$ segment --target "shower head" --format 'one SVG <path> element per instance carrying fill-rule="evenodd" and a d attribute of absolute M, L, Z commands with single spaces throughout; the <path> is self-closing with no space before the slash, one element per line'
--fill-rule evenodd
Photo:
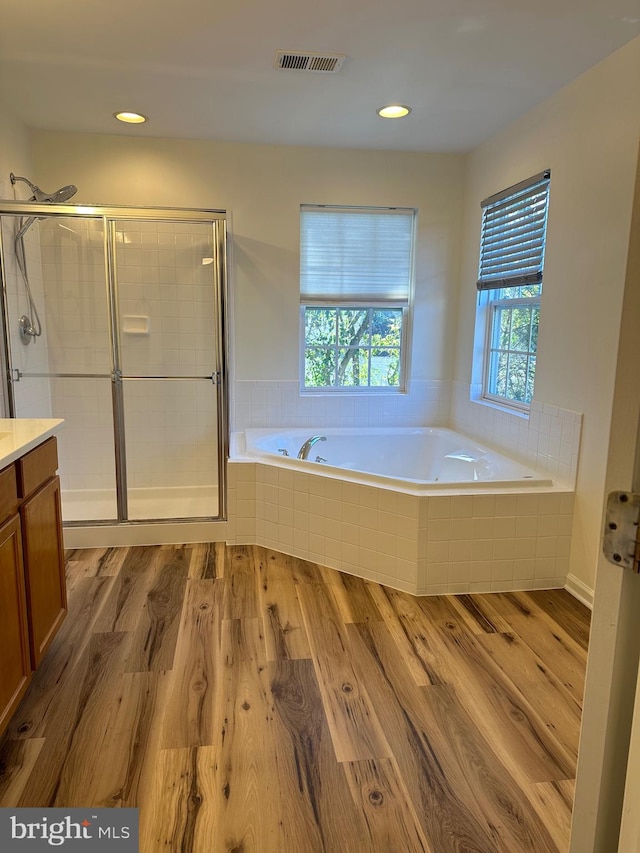
<path fill-rule="evenodd" d="M 77 191 L 76 185 L 67 185 L 57 190 L 50 194 L 47 194 L 25 177 L 16 176 L 11 172 L 10 179 L 13 186 L 17 181 L 21 181 L 27 184 L 33 193 L 33 201 L 51 203 L 63 203 L 73 196 Z"/>
<path fill-rule="evenodd" d="M 64 203 L 77 192 L 77 187 L 74 185 L 66 185 L 41 200 L 56 204 L 57 203 Z"/>

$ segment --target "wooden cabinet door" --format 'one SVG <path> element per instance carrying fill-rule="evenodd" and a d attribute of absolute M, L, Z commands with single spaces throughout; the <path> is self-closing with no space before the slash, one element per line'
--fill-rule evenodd
<path fill-rule="evenodd" d="M 15 515 L 0 528 L 0 734 L 3 732 L 12 714 L 24 694 L 31 679 L 31 674 L 24 581 L 20 519 Z"/>
<path fill-rule="evenodd" d="M 56 475 L 21 506 L 28 620 L 31 642 L 31 664 L 36 668 L 67 613 L 67 607 L 60 499 L 60 481 Z"/>

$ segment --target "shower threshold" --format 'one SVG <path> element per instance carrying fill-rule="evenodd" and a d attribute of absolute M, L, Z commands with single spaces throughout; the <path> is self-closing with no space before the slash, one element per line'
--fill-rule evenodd
<path fill-rule="evenodd" d="M 219 511 L 217 485 L 202 486 L 131 488 L 128 492 L 128 508 L 129 520 L 193 518 L 204 518 L 216 516 Z M 117 512 L 115 490 L 97 489 L 75 490 L 63 489 L 61 494 L 63 522 L 110 520 L 116 520 Z"/>

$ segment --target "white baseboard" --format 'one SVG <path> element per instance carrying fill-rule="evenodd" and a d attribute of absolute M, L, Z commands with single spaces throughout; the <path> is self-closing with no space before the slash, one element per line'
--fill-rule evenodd
<path fill-rule="evenodd" d="M 568 574 L 566 579 L 565 588 L 569 593 L 591 610 L 593 609 L 594 591 L 572 574 Z"/>

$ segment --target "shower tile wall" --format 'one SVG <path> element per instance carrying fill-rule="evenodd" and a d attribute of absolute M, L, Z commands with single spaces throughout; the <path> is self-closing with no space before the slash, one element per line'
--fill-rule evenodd
<path fill-rule="evenodd" d="M 116 235 L 118 264 L 117 273 L 120 298 L 120 315 L 123 320 L 122 330 L 123 370 L 126 374 L 184 376 L 209 375 L 213 372 L 212 351 L 215 334 L 211 226 L 197 223 L 149 222 L 130 221 L 120 224 Z M 149 325 L 148 334 L 144 332 L 145 317 Z"/>
<path fill-rule="evenodd" d="M 38 308 L 43 327 L 42 335 L 24 346 L 20 341 L 18 319 L 21 315 L 29 313 L 25 286 L 16 259 L 13 246 L 15 233 L 19 226 L 20 218 L 4 217 L 2 221 L 2 233 L 10 333 L 16 343 L 13 349 L 13 367 L 23 373 L 49 373 L 48 340 L 48 329 L 44 321 L 43 288 L 43 274 L 39 228 L 37 223 L 29 229 L 24 238 L 24 244 L 28 275 L 34 300 Z M 51 393 L 48 379 L 22 377 L 15 387 L 17 413 L 18 417 L 51 417 Z"/>
<path fill-rule="evenodd" d="M 41 255 L 45 296 L 43 322 L 48 335 L 50 373 L 100 374 L 106 378 L 50 379 L 52 416 L 65 419 L 65 427 L 59 435 L 60 476 L 63 491 L 92 490 L 107 490 L 112 497 L 110 516 L 115 516 L 115 472 L 111 410 L 111 364 L 105 277 L 104 240 L 102 221 L 90 219 L 48 220 L 40 224 Z"/>
<path fill-rule="evenodd" d="M 63 418 L 65 422 L 64 428 L 58 435 L 58 443 L 62 490 L 100 491 L 109 490 L 111 497 L 111 517 L 115 517 L 115 475 L 111 383 L 110 379 L 74 379 L 52 378 L 50 382 L 51 389 L 53 416 Z M 90 512 L 89 517 L 96 517 Z"/>
<path fill-rule="evenodd" d="M 43 279 L 45 287 L 45 305 L 46 325 L 49 338 L 50 370 L 54 373 L 89 373 L 110 374 L 110 348 L 106 294 L 103 227 L 101 220 L 79 219 L 62 221 L 50 219 L 40 225 Z"/>
<path fill-rule="evenodd" d="M 102 221 L 89 219 L 48 220 L 36 225 L 26 237 L 30 279 L 45 331 L 35 346 L 13 345 L 20 371 L 60 373 L 101 374 L 106 378 L 23 380 L 16 387 L 20 399 L 19 416 L 63 417 L 66 425 L 59 437 L 60 467 L 63 490 L 115 490 L 114 446 L 111 407 L 111 363 Z M 214 300 L 211 226 L 205 224 L 127 221 L 118 225 L 116 248 L 120 317 L 125 319 L 121 340 L 124 375 L 186 377 L 213 373 Z M 211 382 L 194 383 L 177 379 L 167 382 L 125 381 L 127 413 L 128 486 L 132 488 L 215 485 L 217 475 L 217 418 L 215 388 Z M 26 308 L 13 252 L 6 252 L 11 317 L 17 318 Z"/>
<path fill-rule="evenodd" d="M 216 417 L 216 400 L 212 384 L 188 381 L 157 382 L 140 380 L 133 383 L 125 383 L 124 394 L 126 417 L 126 439 L 129 489 L 206 486 L 214 485 L 217 462 Z"/>
<path fill-rule="evenodd" d="M 215 368 L 215 294 L 213 282 L 212 234 L 211 225 L 196 223 L 127 221 L 118 225 L 116 247 L 122 366 L 124 376 L 165 376 L 174 378 L 166 382 L 125 379 L 125 400 L 129 488 L 172 487 L 215 485 L 217 477 L 217 413 L 215 387 L 210 380 L 188 381 L 176 377 L 210 376 Z"/>

